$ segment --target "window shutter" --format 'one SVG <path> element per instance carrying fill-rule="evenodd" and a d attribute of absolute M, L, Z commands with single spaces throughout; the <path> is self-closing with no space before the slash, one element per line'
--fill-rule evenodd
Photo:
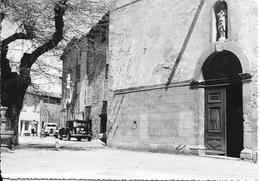
<path fill-rule="evenodd" d="M 91 105 L 91 87 L 88 87 L 87 90 L 87 99 L 86 97 L 87 101 L 87 105 Z"/>

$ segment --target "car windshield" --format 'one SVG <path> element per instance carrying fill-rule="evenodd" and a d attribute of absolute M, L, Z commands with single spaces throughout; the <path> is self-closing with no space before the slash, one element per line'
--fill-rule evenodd
<path fill-rule="evenodd" d="M 48 124 L 45 126 L 50 127 L 56 127 L 56 125 L 54 124 Z"/>
<path fill-rule="evenodd" d="M 74 122 L 73 125 L 74 123 L 74 127 L 83 127 L 87 126 L 87 123 L 83 122 Z"/>

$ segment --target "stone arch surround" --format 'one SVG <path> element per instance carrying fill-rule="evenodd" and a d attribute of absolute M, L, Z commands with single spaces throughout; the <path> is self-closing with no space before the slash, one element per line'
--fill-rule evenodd
<path fill-rule="evenodd" d="M 229 51 L 233 53 L 237 56 L 240 61 L 242 68 L 243 73 L 251 73 L 251 68 L 248 57 L 242 48 L 238 44 L 238 43 L 230 41 L 227 41 L 223 42 L 218 42 L 210 44 L 207 49 L 204 50 L 197 61 L 197 62 L 193 75 L 193 80 L 203 80 L 201 68 L 208 57 L 212 54 L 216 52 L 222 51 L 224 50 Z"/>
<path fill-rule="evenodd" d="M 203 51 L 197 61 L 195 69 L 193 73 L 193 80 L 200 82 L 204 80 L 202 73 L 202 67 L 204 63 L 211 54 L 225 50 L 231 52 L 237 56 L 241 64 L 242 68 L 242 73 L 247 73 L 251 74 L 252 72 L 251 66 L 248 57 L 245 52 L 238 43 L 230 41 L 225 41 L 223 42 L 216 42 L 209 45 L 208 48 Z M 257 143 L 252 142 L 253 130 L 253 122 L 250 115 L 252 115 L 252 111 L 250 105 L 251 91 L 251 85 L 250 81 L 245 81 L 242 86 L 243 92 L 243 103 L 244 133 L 244 148 L 241 153 L 240 156 L 241 159 L 250 160 L 255 160 L 257 157 L 257 152 L 253 145 Z M 200 146 L 204 147 L 204 119 L 204 89 L 200 90 L 201 98 L 200 108 L 201 112 L 200 119 L 200 131 L 203 135 L 200 135 Z"/>

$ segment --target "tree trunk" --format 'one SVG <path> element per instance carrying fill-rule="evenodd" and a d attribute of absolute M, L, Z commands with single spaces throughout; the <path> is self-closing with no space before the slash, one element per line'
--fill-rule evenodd
<path fill-rule="evenodd" d="M 25 27 L 25 32 L 16 33 L 3 40 L 0 47 L 1 79 L 1 84 L 0 88 L 1 94 L 1 102 L 3 106 L 7 107 L 7 118 L 10 124 L 9 129 L 15 131 L 15 144 L 18 145 L 18 128 L 19 116 L 23 106 L 23 102 L 26 90 L 31 83 L 30 71 L 32 66 L 39 57 L 46 52 L 56 47 L 63 38 L 63 30 L 64 24 L 63 17 L 65 12 L 67 8 L 67 0 L 59 0 L 54 7 L 54 13 L 55 31 L 51 39 L 42 45 L 37 48 L 31 53 L 24 53 L 20 61 L 20 68 L 19 73 L 13 72 L 11 68 L 10 63 L 7 57 L 8 49 L 8 45 L 13 42 L 20 39 L 25 39 L 29 40 L 33 38 L 33 33 L 31 33 L 31 29 L 26 29 Z M 0 24 L 4 18 L 4 14 L 0 14 Z"/>
<path fill-rule="evenodd" d="M 28 88 L 29 84 L 21 79 L 20 76 L 18 76 L 14 79 L 10 79 L 4 80 L 3 89 L 3 96 L 6 97 L 2 100 L 2 104 L 7 107 L 7 113 L 6 115 L 9 122 L 10 123 L 9 128 L 9 129 L 14 131 L 15 135 L 15 145 L 19 144 L 18 143 L 18 128 L 19 116 L 21 111 L 23 107 L 23 102 L 26 90 Z M 11 82 L 13 83 L 11 84 L 7 85 Z"/>

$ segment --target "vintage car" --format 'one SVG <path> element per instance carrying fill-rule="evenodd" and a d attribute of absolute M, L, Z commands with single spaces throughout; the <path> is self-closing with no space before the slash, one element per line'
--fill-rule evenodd
<path fill-rule="evenodd" d="M 59 132 L 58 137 L 61 141 L 63 138 L 67 138 L 67 140 L 71 140 L 71 138 L 75 138 L 79 141 L 81 141 L 81 139 L 86 139 L 89 141 L 91 141 L 92 137 L 92 132 L 90 123 L 88 121 L 80 120 L 70 120 L 66 122 L 66 127 L 64 128 L 59 129 Z"/>
<path fill-rule="evenodd" d="M 55 131 L 58 129 L 57 124 L 58 123 L 46 123 L 44 129 L 44 136 L 55 136 Z"/>

